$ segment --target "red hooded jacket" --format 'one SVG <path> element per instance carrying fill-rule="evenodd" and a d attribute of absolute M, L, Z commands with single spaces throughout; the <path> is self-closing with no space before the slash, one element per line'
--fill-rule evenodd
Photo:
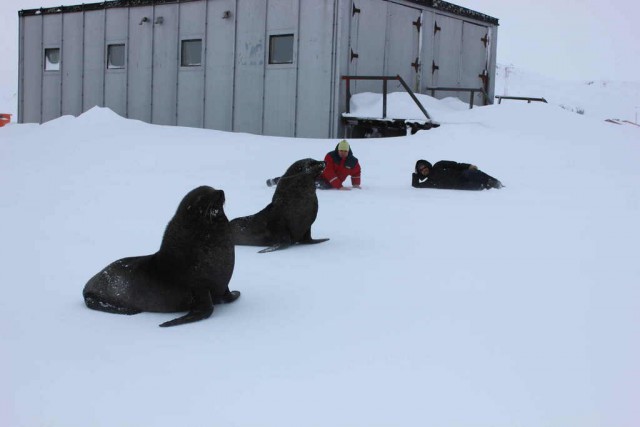
<path fill-rule="evenodd" d="M 324 159 L 326 166 L 321 176 L 326 181 L 335 189 L 339 189 L 343 187 L 342 183 L 346 180 L 347 176 L 351 176 L 351 182 L 353 186 L 359 186 L 361 182 L 361 168 L 357 159 L 349 148 L 349 154 L 344 159 L 339 157 L 337 146 L 335 150 L 328 153 L 327 154 Z"/>

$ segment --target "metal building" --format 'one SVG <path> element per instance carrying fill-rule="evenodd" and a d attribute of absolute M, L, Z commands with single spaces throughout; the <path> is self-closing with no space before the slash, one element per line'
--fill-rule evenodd
<path fill-rule="evenodd" d="M 476 105 L 493 99 L 498 19 L 438 0 L 120 0 L 100 3 L 19 11 L 19 122 L 45 122 L 63 115 L 78 115 L 94 106 L 107 106 L 122 116 L 157 124 L 198 127 L 267 135 L 309 137 L 339 137 L 344 131 L 342 116 L 346 104 L 344 75 L 401 76 L 415 92 L 430 94 L 429 87 L 483 87 L 488 99 L 476 94 Z M 350 92 L 381 92 L 381 82 L 353 81 Z M 458 96 L 468 101 L 468 93 L 435 91 L 435 97 Z M 403 90 L 391 82 L 388 91 Z"/>

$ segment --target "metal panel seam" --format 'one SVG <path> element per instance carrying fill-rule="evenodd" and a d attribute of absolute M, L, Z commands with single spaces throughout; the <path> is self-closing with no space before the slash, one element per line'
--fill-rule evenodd
<path fill-rule="evenodd" d="M 130 64 L 129 60 L 130 54 L 130 38 L 131 16 L 131 9 L 129 6 L 127 9 L 127 25 L 126 48 L 126 52 L 125 65 L 126 69 L 125 76 L 125 117 L 129 118 L 129 84 Z"/>
<path fill-rule="evenodd" d="M 265 97 L 266 89 L 265 91 L 266 83 L 267 68 L 269 49 L 268 31 L 269 13 L 269 6 L 270 0 L 266 0 L 266 5 L 264 23 L 264 40 L 265 48 L 263 54 L 264 55 L 263 59 L 262 82 L 262 87 L 261 120 L 261 126 L 260 133 L 263 134 L 265 126 L 264 127 L 265 115 Z"/>
<path fill-rule="evenodd" d="M 43 107 L 44 101 L 43 97 L 44 83 L 44 16 L 41 16 L 41 26 L 40 49 L 40 77 L 41 75 L 40 84 L 40 114 L 39 123 L 42 124 L 43 120 Z"/>
<path fill-rule="evenodd" d="M 205 129 L 206 117 L 206 103 L 207 81 L 207 63 L 208 41 L 208 28 L 209 22 L 208 18 L 209 10 L 209 0 L 205 0 L 205 18 L 204 41 L 204 50 L 203 54 L 204 58 L 203 65 L 203 79 L 202 102 L 202 118 L 201 127 Z"/>
<path fill-rule="evenodd" d="M 339 97 L 339 91 L 340 79 L 336 77 L 339 73 L 338 72 L 339 62 L 338 58 L 339 50 L 339 44 L 337 35 L 339 26 L 339 0 L 333 0 L 333 20 L 332 18 L 333 27 L 331 45 L 331 62 L 332 60 L 330 83 L 333 90 L 330 90 L 330 108 L 328 120 L 329 120 L 328 126 L 329 128 L 328 136 L 333 137 L 337 136 L 337 131 L 336 118 L 338 109 L 337 100 Z M 336 92 L 336 86 L 338 89 L 338 95 Z"/>
<path fill-rule="evenodd" d="M 82 56 L 81 79 L 81 114 L 85 112 L 85 95 L 84 97 L 85 89 L 85 81 L 86 47 L 85 38 L 86 40 L 86 13 L 84 10 L 82 13 Z"/>
<path fill-rule="evenodd" d="M 102 44 L 103 48 L 102 63 L 102 107 L 106 107 L 106 100 L 105 102 L 106 96 L 106 44 L 107 22 L 107 11 L 105 8 L 104 12 L 103 34 L 103 40 Z"/>
<path fill-rule="evenodd" d="M 18 123 L 23 123 L 24 111 L 24 21 L 25 17 L 19 16 L 19 68 L 18 91 L 18 104 L 17 109 L 18 115 L 17 119 Z"/>
<path fill-rule="evenodd" d="M 180 70 L 181 64 L 180 58 L 181 50 L 181 5 L 179 2 L 177 5 L 177 29 L 176 33 L 177 39 L 176 67 L 176 72 L 175 76 L 176 80 L 175 93 L 175 121 L 174 125 L 178 126 L 179 120 L 179 98 L 180 100 L 179 91 Z"/>
<path fill-rule="evenodd" d="M 155 29 L 156 11 L 156 7 L 155 2 L 152 7 L 152 18 L 151 22 L 153 23 L 151 27 L 151 73 L 150 77 L 151 81 L 150 108 L 149 116 L 150 118 L 149 122 L 154 124 L 154 77 L 155 63 L 154 65 L 155 57 Z"/>
<path fill-rule="evenodd" d="M 237 61 L 238 25 L 238 0 L 234 0 L 234 5 L 235 9 L 234 10 L 235 17 L 234 18 L 234 33 L 233 56 L 232 85 L 231 102 L 231 131 L 235 131 L 235 99 L 236 91 L 237 69 Z"/>
<path fill-rule="evenodd" d="M 300 58 L 300 40 L 301 0 L 297 0 L 298 5 L 297 10 L 297 22 L 296 35 L 295 62 L 296 60 L 295 84 L 294 88 L 295 92 L 294 98 L 293 131 L 293 136 L 297 138 L 298 118 L 298 110 L 299 80 Z"/>
<path fill-rule="evenodd" d="M 63 59 L 65 49 L 64 42 L 64 31 L 65 15 L 64 12 L 61 16 L 60 46 L 61 50 L 60 57 L 60 73 L 59 96 L 59 107 L 58 118 L 63 114 L 63 94 L 64 70 L 65 62 Z"/>

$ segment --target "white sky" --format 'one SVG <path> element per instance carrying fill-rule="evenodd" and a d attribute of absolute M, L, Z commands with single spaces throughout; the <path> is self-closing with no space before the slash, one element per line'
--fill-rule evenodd
<path fill-rule="evenodd" d="M 640 2 L 633 0 L 611 0 L 606 2 L 598 0 L 461 0 L 454 3 L 494 16 L 500 20 L 498 43 L 498 62 L 508 64 L 549 76 L 567 80 L 615 80 L 640 81 L 640 26 L 636 23 L 640 12 Z M 0 94 L 17 92 L 18 44 L 18 10 L 83 3 L 81 1 L 47 0 L 13 0 L 0 2 L 0 48 L 4 58 L 0 63 L 0 85 L 9 85 L 16 88 L 7 90 L 0 86 Z M 13 111 L 14 106 L 0 105 L 0 109 Z M 1 96 L 0 103 L 14 102 Z"/>
<path fill-rule="evenodd" d="M 640 2 L 632 0 L 460 0 L 453 3 L 496 17 L 500 22 L 498 38 L 498 61 L 502 63 L 513 63 L 517 66 L 553 77 L 569 80 L 617 80 L 640 81 L 640 26 L 637 21 L 640 16 Z"/>

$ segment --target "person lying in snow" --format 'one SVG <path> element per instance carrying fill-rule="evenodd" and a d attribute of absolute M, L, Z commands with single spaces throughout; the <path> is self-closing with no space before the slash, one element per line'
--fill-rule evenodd
<path fill-rule="evenodd" d="M 341 184 L 351 175 L 352 188 L 356 188 L 360 189 L 361 177 L 361 168 L 357 158 L 353 154 L 349 144 L 346 140 L 342 140 L 337 144 L 335 149 L 326 154 L 324 160 L 326 166 L 320 177 L 316 179 L 316 188 L 323 189 L 351 190 L 351 188 L 345 187 Z M 267 179 L 266 183 L 269 187 L 277 185 L 280 177 Z"/>
<path fill-rule="evenodd" d="M 503 187 L 500 181 L 479 170 L 475 165 L 444 160 L 437 162 L 433 165 L 428 161 L 421 159 L 416 162 L 415 171 L 412 175 L 412 186 L 416 188 L 430 188 L 449 189 L 472 190 L 478 190 L 495 188 L 498 189 Z"/>

